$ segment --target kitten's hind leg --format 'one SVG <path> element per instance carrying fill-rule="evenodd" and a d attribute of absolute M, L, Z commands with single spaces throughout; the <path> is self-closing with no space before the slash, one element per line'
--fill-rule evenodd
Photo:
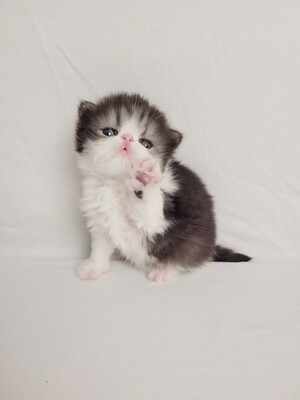
<path fill-rule="evenodd" d="M 107 235 L 100 231 L 96 231 L 91 233 L 91 254 L 89 258 L 78 265 L 76 269 L 77 275 L 82 279 L 96 279 L 102 275 L 110 270 L 110 258 L 113 251 L 113 247 Z"/>

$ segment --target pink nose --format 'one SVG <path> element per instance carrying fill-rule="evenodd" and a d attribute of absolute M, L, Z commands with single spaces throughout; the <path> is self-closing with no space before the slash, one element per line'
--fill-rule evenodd
<path fill-rule="evenodd" d="M 133 141 L 133 137 L 129 134 L 124 134 L 123 133 L 122 138 L 125 142 L 128 142 Z"/>

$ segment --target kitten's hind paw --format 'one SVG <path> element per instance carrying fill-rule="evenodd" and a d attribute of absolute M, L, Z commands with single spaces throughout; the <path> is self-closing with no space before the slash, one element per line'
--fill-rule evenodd
<path fill-rule="evenodd" d="M 90 259 L 88 259 L 80 263 L 76 268 L 76 272 L 79 278 L 92 280 L 96 279 L 105 273 L 109 271 L 110 267 L 109 264 L 108 264 L 104 266 L 99 265 L 99 262 L 96 262 Z"/>
<path fill-rule="evenodd" d="M 174 274 L 174 271 L 170 268 L 166 267 L 166 268 L 153 267 L 148 274 L 148 279 L 154 282 L 159 283 L 170 281 Z"/>

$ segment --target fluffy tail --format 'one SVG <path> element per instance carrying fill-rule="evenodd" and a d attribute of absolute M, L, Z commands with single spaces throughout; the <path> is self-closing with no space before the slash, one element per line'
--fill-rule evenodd
<path fill-rule="evenodd" d="M 217 245 L 215 248 L 215 252 L 214 256 L 213 261 L 220 262 L 246 262 L 251 260 L 251 258 L 246 255 L 239 253 L 233 251 L 233 250 Z"/>

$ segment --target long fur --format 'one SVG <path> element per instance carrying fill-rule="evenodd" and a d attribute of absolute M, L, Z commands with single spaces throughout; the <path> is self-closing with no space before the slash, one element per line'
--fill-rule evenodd
<path fill-rule="evenodd" d="M 97 103 L 82 102 L 79 107 L 76 134 L 76 149 L 78 153 L 78 163 L 82 178 L 82 189 L 81 208 L 87 220 L 87 226 L 91 234 L 91 257 L 78 266 L 77 271 L 81 278 L 95 278 L 108 271 L 111 254 L 116 250 L 127 260 L 136 266 L 146 270 L 150 279 L 159 282 L 168 279 L 171 270 L 177 267 L 188 269 L 198 267 L 207 261 L 249 261 L 249 257 L 215 245 L 216 231 L 212 197 L 208 193 L 204 184 L 195 173 L 174 159 L 174 153 L 182 138 L 182 134 L 170 127 L 164 114 L 142 97 L 136 94 L 122 93 L 105 97 Z M 111 130 L 108 137 L 107 129 Z"/>

